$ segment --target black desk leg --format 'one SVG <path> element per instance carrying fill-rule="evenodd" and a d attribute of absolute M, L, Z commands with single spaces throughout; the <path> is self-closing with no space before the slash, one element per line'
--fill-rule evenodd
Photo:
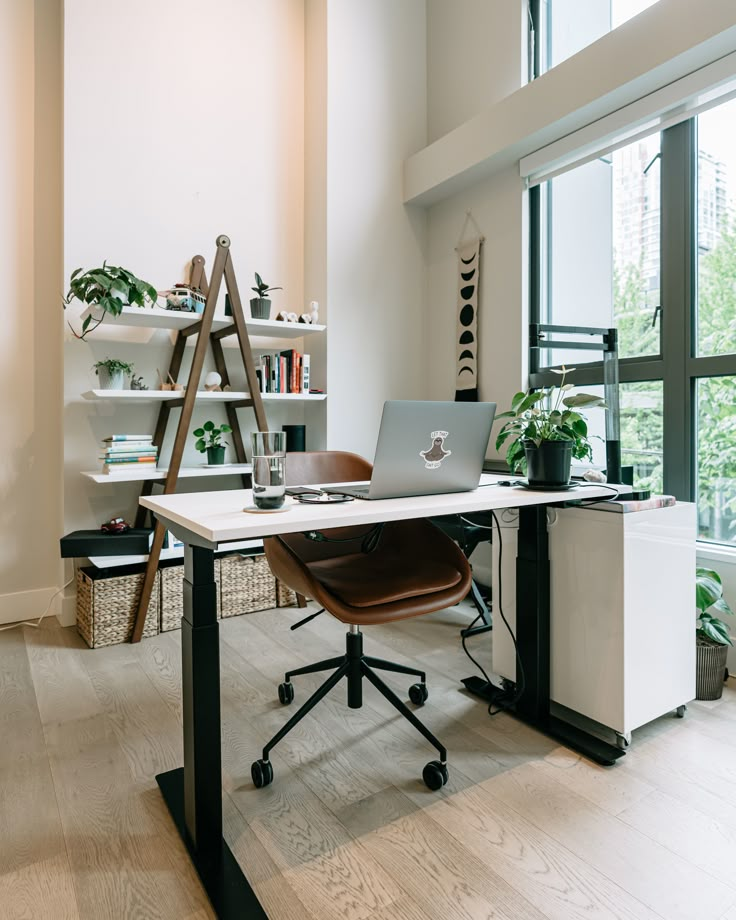
<path fill-rule="evenodd" d="M 550 569 L 546 505 L 519 508 L 519 519 L 516 576 L 516 633 L 518 650 L 522 668 L 517 664 L 517 686 L 523 688 L 511 713 L 524 722 L 602 765 L 611 765 L 625 753 L 618 748 L 550 714 Z M 467 690 L 489 702 L 496 702 L 504 691 L 476 676 L 462 680 Z"/>
<path fill-rule="evenodd" d="M 217 596 L 214 578 L 214 554 L 212 550 L 186 545 L 185 550 L 184 614 L 182 622 L 182 678 L 184 767 L 161 774 L 156 777 L 163 796 L 217 916 L 226 920 L 259 920 L 267 916 L 223 837 L 219 649 L 219 628 L 217 620 Z"/>

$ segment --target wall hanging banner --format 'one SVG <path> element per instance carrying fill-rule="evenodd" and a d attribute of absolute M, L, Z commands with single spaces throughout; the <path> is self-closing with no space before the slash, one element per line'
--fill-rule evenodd
<path fill-rule="evenodd" d="M 479 237 L 459 244 L 456 250 L 458 257 L 458 285 L 457 308 L 456 350 L 457 368 L 455 401 L 478 401 L 478 343 L 477 338 L 479 290 L 480 278 L 480 255 L 483 238 Z"/>

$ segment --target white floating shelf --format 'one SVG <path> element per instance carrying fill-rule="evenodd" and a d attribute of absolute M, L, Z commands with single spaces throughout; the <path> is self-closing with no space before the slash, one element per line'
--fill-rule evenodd
<path fill-rule="evenodd" d="M 113 484 L 121 482 L 135 482 L 149 480 L 164 480 L 168 472 L 167 468 L 158 467 L 152 470 L 138 470 L 130 469 L 123 472 L 109 474 L 96 471 L 83 471 L 82 475 L 97 483 L 106 483 Z M 197 477 L 230 476 L 250 474 L 252 470 L 252 464 L 233 464 L 225 464 L 220 467 L 182 467 L 179 472 L 179 479 Z"/>
<path fill-rule="evenodd" d="M 185 396 L 185 391 L 139 390 L 127 390 L 93 389 L 83 393 L 82 398 L 86 400 L 94 400 L 115 401 L 137 403 L 156 402 L 181 399 Z M 196 401 L 201 402 L 222 402 L 249 399 L 250 393 L 241 391 L 211 392 L 202 390 L 197 392 Z M 326 394 L 292 393 L 285 394 L 273 393 L 260 394 L 263 401 L 319 401 L 326 399 Z"/>
<path fill-rule="evenodd" d="M 148 559 L 148 554 L 140 554 L 136 555 L 104 556 L 89 556 L 89 561 L 98 568 L 109 568 L 132 564 L 145 563 Z M 223 545 L 221 551 L 236 553 L 243 550 L 263 551 L 263 544 L 261 540 L 246 540 Z M 184 546 L 176 546 L 171 548 L 166 548 L 161 551 L 160 561 L 174 560 L 183 558 L 184 552 Z"/>
<path fill-rule="evenodd" d="M 177 330 L 185 329 L 198 323 L 200 318 L 200 314 L 167 310 L 159 307 L 145 308 L 125 306 L 118 317 L 106 316 L 98 332 L 106 325 Z M 284 339 L 301 338 L 306 335 L 326 330 L 324 325 L 286 322 L 245 318 L 249 335 L 262 337 L 266 336 Z M 233 318 L 218 314 L 213 320 L 212 331 L 217 331 L 233 324 Z M 100 314 L 88 307 L 81 315 L 82 322 L 91 314 L 94 320 L 99 318 Z"/>

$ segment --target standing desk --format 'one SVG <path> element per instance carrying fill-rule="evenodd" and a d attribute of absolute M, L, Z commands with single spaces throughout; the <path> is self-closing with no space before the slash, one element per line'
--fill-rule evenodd
<path fill-rule="evenodd" d="M 610 487 L 587 486 L 568 491 L 530 491 L 496 484 L 505 477 L 484 475 L 479 488 L 472 492 L 346 503 L 324 506 L 292 503 L 284 513 L 248 514 L 242 510 L 253 502 L 250 490 L 239 490 L 141 497 L 140 502 L 184 543 L 184 613 L 182 623 L 182 683 L 184 766 L 156 776 L 161 792 L 217 915 L 225 920 L 258 920 L 267 916 L 223 837 L 221 751 L 219 641 L 216 586 L 214 576 L 214 552 L 226 543 L 283 534 L 426 517 L 515 508 L 520 513 L 516 564 L 517 642 L 524 673 L 524 688 L 512 713 L 528 724 L 602 764 L 610 765 L 624 752 L 550 715 L 550 580 L 546 507 L 564 502 L 610 497 Z M 467 679 L 467 687 L 485 697 L 490 688 L 477 679 Z"/>

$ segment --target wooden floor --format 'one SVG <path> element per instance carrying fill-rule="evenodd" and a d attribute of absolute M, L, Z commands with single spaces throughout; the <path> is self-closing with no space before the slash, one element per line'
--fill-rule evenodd
<path fill-rule="evenodd" d="M 472 672 L 459 646 L 458 631 L 467 614 L 454 610 L 392 626 L 372 628 L 366 635 L 366 653 L 421 663 L 429 672 L 430 698 L 421 715 L 450 748 L 451 780 L 440 793 L 428 793 L 419 778 L 432 749 L 368 686 L 363 710 L 347 710 L 342 687 L 333 693 L 274 753 L 275 783 L 265 790 L 253 789 L 249 771 L 262 743 L 287 717 L 274 692 L 286 668 L 342 652 L 344 627 L 325 615 L 293 634 L 288 628 L 297 611 L 266 612 L 224 621 L 221 632 L 226 835 L 271 918 L 278 920 L 614 920 L 736 920 L 736 690 L 728 687 L 721 702 L 692 704 L 685 719 L 663 718 L 635 734 L 632 750 L 614 769 L 589 764 L 502 714 L 490 719 L 483 705 L 458 690 L 458 679 Z M 201 920 L 213 916 L 156 789 L 154 774 L 181 765 L 179 633 L 170 633 L 129 646 L 89 651 L 73 631 L 49 623 L 43 628 L 0 633 L 0 919 L 5 920 L 128 920 Z M 298 702 L 317 684 L 317 677 L 295 679 Z M 489 636 L 470 640 L 487 664 Z M 407 682 L 400 678 L 391 683 L 405 696 Z"/>

